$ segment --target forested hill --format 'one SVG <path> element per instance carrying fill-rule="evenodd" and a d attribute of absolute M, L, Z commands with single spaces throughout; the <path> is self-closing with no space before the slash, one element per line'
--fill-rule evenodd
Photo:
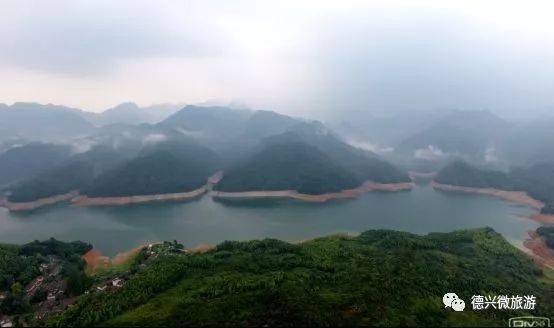
<path fill-rule="evenodd" d="M 508 172 L 479 169 L 464 162 L 459 161 L 450 164 L 443 168 L 436 176 L 435 181 L 444 184 L 482 188 L 495 188 L 505 190 L 512 190 L 525 191 L 532 197 L 545 203 L 545 207 L 542 209 L 543 213 L 554 213 L 554 163 L 543 163 L 524 168 L 515 168 Z"/>
<path fill-rule="evenodd" d="M 499 171 L 488 170 L 480 169 L 462 161 L 457 161 L 448 165 L 441 169 L 435 178 L 435 181 L 444 184 L 481 188 L 494 188 L 506 190 L 512 190 L 515 186 L 507 173 Z"/>
<path fill-rule="evenodd" d="M 166 142 L 145 148 L 138 156 L 113 169 L 106 172 L 93 181 L 90 187 L 86 188 L 83 193 L 92 197 L 103 197 L 160 194 L 187 192 L 201 187 L 206 184 L 208 177 L 217 170 L 217 157 L 215 153 L 191 140 L 179 140 Z"/>
<path fill-rule="evenodd" d="M 228 192 L 274 190 L 295 190 L 301 193 L 312 194 L 320 194 L 334 192 L 359 186 L 363 181 L 343 167 L 339 165 L 328 156 L 315 147 L 297 139 L 284 142 L 268 142 L 263 149 L 234 168 L 225 173 L 224 178 L 216 185 L 215 189 Z"/>
<path fill-rule="evenodd" d="M 408 175 L 390 163 L 383 160 L 371 152 L 354 147 L 346 143 L 338 136 L 319 122 L 315 121 L 310 123 L 303 122 L 295 125 L 282 134 L 274 136 L 268 139 L 282 140 L 298 138 L 311 145 L 315 146 L 339 164 L 349 170 L 359 178 L 363 180 L 370 180 L 382 183 L 390 183 L 409 182 L 411 181 Z"/>
<path fill-rule="evenodd" d="M 246 242 L 224 242 L 208 253 L 182 253 L 160 256 L 151 264 L 143 268 L 121 288 L 113 291 L 86 295 L 66 311 L 49 319 L 47 325 L 59 326 L 330 326 L 506 326 L 509 317 L 528 316 L 550 316 L 554 311 L 554 286 L 551 275 L 544 272 L 529 258 L 512 246 L 500 235 L 489 228 L 422 235 L 384 230 L 368 231 L 356 237 L 330 236 L 299 244 L 292 244 L 270 239 Z M 472 295 L 532 295 L 536 297 L 536 310 L 471 310 Z M 456 312 L 444 306 L 442 297 L 447 292 L 455 293 L 467 304 L 464 312 Z"/>

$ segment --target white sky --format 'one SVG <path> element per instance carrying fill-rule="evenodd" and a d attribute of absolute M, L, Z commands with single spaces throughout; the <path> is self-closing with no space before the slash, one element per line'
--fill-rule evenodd
<path fill-rule="evenodd" d="M 544 112 L 554 108 L 554 1 L 257 1 L 139 1 L 135 0 L 53 1 L 0 0 L 0 102 L 31 101 L 62 104 L 99 112 L 123 101 L 134 101 L 143 105 L 166 102 L 198 102 L 211 99 L 238 99 L 255 106 L 291 114 L 332 117 L 360 110 L 377 113 L 415 109 L 459 108 L 487 108 L 501 113 Z"/>

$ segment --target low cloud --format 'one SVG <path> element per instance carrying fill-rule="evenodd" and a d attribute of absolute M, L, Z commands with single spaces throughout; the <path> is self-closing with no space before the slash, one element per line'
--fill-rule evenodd
<path fill-rule="evenodd" d="M 354 139 L 351 138 L 346 140 L 347 143 L 357 148 L 359 148 L 377 154 L 382 154 L 391 153 L 394 149 L 395 148 L 389 147 L 382 147 L 377 144 L 371 143 L 371 142 Z"/>
<path fill-rule="evenodd" d="M 144 146 L 151 146 L 167 140 L 167 136 L 163 134 L 158 134 L 152 133 L 150 134 L 149 134 L 145 137 L 144 138 L 142 142 Z"/>
<path fill-rule="evenodd" d="M 415 158 L 419 159 L 432 160 L 437 160 L 442 159 L 448 156 L 450 156 L 438 147 L 434 145 L 428 145 L 427 148 L 421 148 L 414 151 L 414 154 Z"/>

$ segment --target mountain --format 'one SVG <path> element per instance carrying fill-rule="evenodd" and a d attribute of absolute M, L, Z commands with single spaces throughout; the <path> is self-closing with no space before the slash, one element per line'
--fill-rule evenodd
<path fill-rule="evenodd" d="M 274 190 L 293 190 L 307 194 L 320 194 L 338 191 L 355 187 L 363 182 L 353 174 L 333 161 L 330 157 L 323 153 L 316 147 L 305 143 L 299 140 L 269 140 L 260 152 L 254 155 L 236 167 L 226 172 L 222 180 L 216 185 L 215 189 L 228 192 Z"/>
<path fill-rule="evenodd" d="M 127 124 L 158 123 L 174 113 L 184 106 L 181 104 L 158 104 L 149 106 L 141 107 L 132 102 L 127 102 L 118 105 L 112 108 L 108 109 L 101 113 L 81 112 L 81 115 L 97 126 L 105 126 L 105 125 L 121 123 Z"/>
<path fill-rule="evenodd" d="M 0 185 L 11 183 L 20 179 L 35 175 L 42 171 L 49 169 L 70 157 L 71 153 L 71 147 L 66 145 L 49 144 L 37 142 L 33 142 L 19 147 L 12 147 L 4 153 L 0 154 Z"/>
<path fill-rule="evenodd" d="M 8 200 L 11 202 L 28 202 L 57 195 L 65 194 L 72 191 L 81 189 L 92 181 L 94 170 L 93 166 L 87 162 L 79 161 L 71 161 L 60 165 L 41 173 L 38 176 L 21 181 L 9 187 Z"/>
<path fill-rule="evenodd" d="M 554 287 L 552 275 L 490 228 L 442 233 L 432 233 L 425 236 L 387 230 L 369 230 L 355 237 L 335 235 L 293 244 L 273 239 L 246 241 L 225 241 L 209 252 L 167 252 L 150 257 L 145 249 L 136 260 L 136 273 L 121 287 L 108 292 L 93 292 L 82 297 L 64 312 L 47 319 L 47 326 L 63 327 L 106 326 L 116 327 L 139 326 L 175 327 L 188 326 L 300 326 L 304 327 L 335 326 L 479 326 L 505 326 L 512 316 L 526 316 L 549 317 L 554 310 Z M 473 295 L 489 295 L 493 290 L 500 295 L 532 295 L 536 297 L 536 308 L 528 310 L 472 310 L 471 300 Z M 443 294 L 453 291 L 465 304 L 465 311 L 457 312 L 443 304 Z"/>
<path fill-rule="evenodd" d="M 446 166 L 438 172 L 434 180 L 443 184 L 481 188 L 495 188 L 505 190 L 511 190 L 515 187 L 508 174 L 504 172 L 498 171 L 481 169 L 462 161 L 456 161 Z"/>
<path fill-rule="evenodd" d="M 67 193 L 74 190 L 83 190 L 89 187 L 93 180 L 102 173 L 115 167 L 128 158 L 131 154 L 102 145 L 98 145 L 85 152 L 76 154 L 47 170 L 42 171 L 33 176 L 16 182 L 6 188 L 8 192 L 8 200 L 12 202 L 26 202 Z"/>
<path fill-rule="evenodd" d="M 511 129 L 507 137 L 502 146 L 507 157 L 512 165 L 522 165 L 524 166 L 536 164 L 546 161 L 554 161 L 554 143 L 547 141 L 554 140 L 554 120 L 545 118 L 543 121 L 524 124 Z"/>
<path fill-rule="evenodd" d="M 226 107 L 202 107 L 189 105 L 158 124 L 157 127 L 178 131 L 184 135 L 192 136 L 200 142 L 217 152 L 225 163 L 234 163 L 240 160 L 249 150 L 264 138 L 271 135 L 284 132 L 289 127 L 300 122 L 288 116 L 269 111 L 258 111 L 239 109 L 233 109 Z"/>
<path fill-rule="evenodd" d="M 435 181 L 444 184 L 481 188 L 493 188 L 507 190 L 525 191 L 532 197 L 546 203 L 542 210 L 543 213 L 554 213 L 554 162 L 548 162 L 537 164 L 527 167 L 522 167 L 514 168 L 508 172 L 497 171 L 478 168 L 464 162 L 457 161 L 448 165 L 438 172 Z"/>
<path fill-rule="evenodd" d="M 222 137 L 238 134 L 246 121 L 253 113 L 249 110 L 235 110 L 225 107 L 204 107 L 189 105 L 165 119 L 158 125 L 168 126 L 183 130 L 183 134 L 187 132 L 192 133 L 208 134 L 217 133 L 222 135 Z"/>
<path fill-rule="evenodd" d="M 420 132 L 429 127 L 449 113 L 451 111 L 437 110 L 425 111 L 413 110 L 405 111 L 400 114 L 395 114 L 387 116 L 378 116 L 368 113 L 366 109 L 357 111 L 349 111 L 345 115 L 341 115 L 340 121 L 336 120 L 332 122 L 330 126 L 348 140 L 370 144 L 377 148 L 384 148 L 393 147 L 397 145 L 407 138 Z"/>
<path fill-rule="evenodd" d="M 91 197 L 103 197 L 160 194 L 183 192 L 194 190 L 206 184 L 207 178 L 217 170 L 217 156 L 213 151 L 198 144 L 192 140 L 181 139 L 163 142 L 152 146 L 145 147 L 137 157 L 133 158 L 114 168 L 105 172 L 96 179 L 83 193 Z"/>
<path fill-rule="evenodd" d="M 410 178 L 405 173 L 389 163 L 381 159 L 375 154 L 365 150 L 354 147 L 341 140 L 339 136 L 319 122 L 315 121 L 298 123 L 290 128 L 283 135 L 272 137 L 275 138 L 287 138 L 287 135 L 293 138 L 298 137 L 308 144 L 315 146 L 342 166 L 346 168 L 357 176 L 361 181 L 370 180 L 383 183 L 410 182 Z"/>
<path fill-rule="evenodd" d="M 449 113 L 424 130 L 408 137 L 395 148 L 396 153 L 411 158 L 433 161 L 441 161 L 454 157 L 462 157 L 468 160 L 479 163 L 492 162 L 498 159 L 501 154 L 497 154 L 497 144 L 501 143 L 511 129 L 512 125 L 488 111 L 483 110 L 467 111 L 457 110 Z"/>
<path fill-rule="evenodd" d="M 45 142 L 52 141 L 66 141 L 73 138 L 87 135 L 93 132 L 94 128 L 92 124 L 76 113 L 76 109 L 48 104 L 49 105 L 43 105 L 35 103 L 25 103 L 19 102 L 9 106 L 0 103 L 0 142 L 7 139 L 18 138 Z"/>

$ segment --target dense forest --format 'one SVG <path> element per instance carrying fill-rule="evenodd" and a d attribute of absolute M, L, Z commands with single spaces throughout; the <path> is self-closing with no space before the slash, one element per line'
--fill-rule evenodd
<path fill-rule="evenodd" d="M 510 317 L 530 315 L 547 316 L 554 312 L 554 284 L 551 273 L 544 272 L 531 260 L 490 228 L 420 235 L 384 230 L 367 231 L 357 237 L 330 236 L 299 244 L 291 244 L 271 239 L 246 242 L 224 242 L 208 253 L 191 253 L 160 256 L 151 264 L 141 270 L 120 289 L 108 292 L 85 295 L 74 305 L 61 314 L 49 318 L 45 324 L 52 326 L 264 326 L 327 326 L 350 325 L 385 326 L 504 326 Z M 471 310 L 472 295 L 534 295 L 537 300 L 536 310 Z M 443 306 L 442 297 L 447 292 L 454 292 L 466 302 L 466 312 L 456 312 Z"/>
<path fill-rule="evenodd" d="M 554 213 L 554 163 L 547 163 L 537 164 L 527 168 L 515 168 L 507 172 L 481 169 L 461 161 L 457 161 L 448 165 L 439 171 L 435 179 L 439 183 L 462 186 L 481 188 L 495 188 L 505 190 L 514 190 L 527 192 L 530 196 L 546 203 L 542 210 L 543 213 Z"/>
<path fill-rule="evenodd" d="M 337 163 L 347 169 L 357 177 L 364 181 L 369 180 L 381 183 L 387 183 L 410 182 L 410 178 L 407 174 L 390 163 L 381 159 L 376 155 L 366 150 L 354 147 L 344 142 L 340 137 L 320 123 L 316 121 L 309 123 L 299 123 L 290 128 L 284 133 L 267 138 L 265 142 L 290 142 L 295 140 L 299 140 L 316 147 Z"/>
<path fill-rule="evenodd" d="M 112 170 L 106 172 L 98 177 L 83 193 L 89 196 L 96 197 L 142 195 L 187 192 L 198 188 L 205 184 L 209 176 L 216 171 L 216 155 L 208 149 L 200 146 L 183 143 L 171 143 L 144 149 L 137 157 L 128 161 Z"/>
<path fill-rule="evenodd" d="M 360 185 L 363 181 L 338 164 L 318 149 L 299 140 L 289 142 L 273 142 L 266 145 L 261 151 L 239 165 L 225 173 L 224 177 L 214 188 L 218 190 L 231 192 L 244 191 L 273 190 L 295 190 L 301 193 L 310 194 L 319 194 L 333 192 L 355 187 Z"/>
<path fill-rule="evenodd" d="M 71 162 L 58 166 L 43 173 L 36 177 L 24 180 L 9 188 L 8 200 L 14 202 L 26 202 L 56 195 L 64 194 L 74 190 L 82 189 L 90 184 L 94 175 L 94 167 L 90 163 L 82 161 L 71 161 Z"/>

